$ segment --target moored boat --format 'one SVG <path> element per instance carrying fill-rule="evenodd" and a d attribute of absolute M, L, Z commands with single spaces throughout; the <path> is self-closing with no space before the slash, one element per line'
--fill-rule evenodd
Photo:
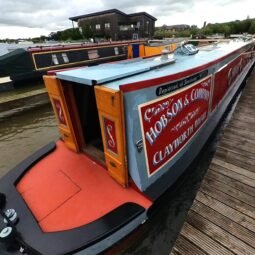
<path fill-rule="evenodd" d="M 166 52 L 160 56 L 133 59 L 90 67 L 58 72 L 43 77 L 58 121 L 61 138 L 58 142 L 47 145 L 20 164 L 0 180 L 1 205 L 1 216 L 5 218 L 0 235 L 2 242 L 15 243 L 19 250 L 25 251 L 29 254 L 96 254 L 106 249 L 130 233 L 147 220 L 149 211 L 160 196 L 177 180 L 198 154 L 215 128 L 230 102 L 254 64 L 254 41 L 232 41 L 219 44 L 209 45 L 198 50 L 193 46 L 184 44 L 173 54 Z"/>
<path fill-rule="evenodd" d="M 21 81 L 39 78 L 50 70 L 70 68 L 81 66 L 90 66 L 109 62 L 118 61 L 130 58 L 134 58 L 146 55 L 146 56 L 160 53 L 160 49 L 166 46 L 158 47 L 150 47 L 145 46 L 147 40 L 131 40 L 127 41 L 106 42 L 98 43 L 86 43 L 66 44 L 42 46 L 30 46 L 26 48 L 19 48 L 1 56 L 0 57 L 0 77 L 9 77 L 14 84 Z M 175 49 L 174 43 L 169 45 L 170 48 L 173 45 L 172 49 Z"/>

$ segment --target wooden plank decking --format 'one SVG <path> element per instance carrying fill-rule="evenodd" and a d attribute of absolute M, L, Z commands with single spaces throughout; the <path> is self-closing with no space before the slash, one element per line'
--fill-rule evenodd
<path fill-rule="evenodd" d="M 222 255 L 232 254 L 245 255 L 255 255 L 255 73 L 253 72 L 242 94 L 235 110 L 231 118 L 217 147 L 216 152 L 191 208 L 188 213 L 186 220 L 171 252 L 171 255 L 197 255 L 204 254 L 213 255 L 217 254 Z"/>

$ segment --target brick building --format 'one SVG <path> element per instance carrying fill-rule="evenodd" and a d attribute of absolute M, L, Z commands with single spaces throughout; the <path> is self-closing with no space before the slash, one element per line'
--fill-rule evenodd
<path fill-rule="evenodd" d="M 83 15 L 68 18 L 73 22 L 77 22 L 79 27 L 84 29 L 89 29 L 93 35 L 93 37 L 106 38 L 110 38 L 113 40 L 140 39 L 138 38 L 150 38 L 154 35 L 155 24 L 156 18 L 145 12 L 141 12 L 137 13 L 127 14 L 116 9 L 109 10 Z"/>

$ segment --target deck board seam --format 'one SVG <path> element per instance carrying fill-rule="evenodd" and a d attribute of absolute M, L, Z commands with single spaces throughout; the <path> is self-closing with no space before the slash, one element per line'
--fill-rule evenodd
<path fill-rule="evenodd" d="M 225 229 L 222 228 L 218 226 L 213 222 L 208 219 L 207 219 L 202 215 L 196 212 L 191 209 L 191 211 L 200 216 L 205 222 L 208 221 L 215 227 L 222 230 L 223 232 L 227 232 L 229 237 L 233 239 L 238 239 L 240 242 L 240 244 L 245 243 L 245 245 L 249 246 L 253 251 L 252 252 L 254 253 L 251 253 L 252 255 L 255 254 L 255 249 L 251 246 L 243 241 L 239 239 L 231 233 Z M 199 228 L 198 228 L 191 223 L 192 219 L 192 216 L 188 215 L 187 222 L 191 225 L 197 229 L 201 232 L 205 234 L 210 238 L 212 238 L 212 236 L 206 233 L 204 229 L 204 231 Z M 227 246 L 221 242 L 220 243 L 219 237 L 214 237 L 214 239 L 213 240 L 217 242 L 224 247 L 229 250 L 233 252 L 238 255 L 239 254 L 233 251 Z"/>
<path fill-rule="evenodd" d="M 234 188 L 233 186 L 229 185 L 230 184 L 225 183 L 219 179 L 215 178 L 212 176 L 209 177 L 209 178 L 219 182 L 223 184 L 224 185 L 226 185 L 230 187 Z M 251 196 L 254 197 L 255 200 L 255 188 L 254 191 L 254 196 L 250 195 L 252 194 L 247 193 L 239 188 L 237 187 L 235 187 L 235 189 L 237 189 L 239 191 L 243 192 L 243 193 Z M 234 183 L 235 180 L 230 177 L 227 177 L 233 180 Z M 244 183 L 238 182 L 239 184 L 243 184 Z M 210 172 L 208 170 L 208 172 L 210 176 Z M 209 170 L 213 172 L 215 171 Z M 225 175 L 223 178 L 226 177 Z M 252 188 L 251 186 L 250 188 Z"/>
<path fill-rule="evenodd" d="M 222 190 L 220 190 L 216 185 L 215 189 L 221 192 L 226 194 L 227 195 L 236 199 L 252 207 L 254 207 L 254 211 L 255 209 L 255 205 L 252 205 L 248 203 L 243 200 L 242 200 L 235 196 L 229 195 L 229 192 L 228 194 L 226 190 L 226 192 Z M 248 197 L 249 197 L 249 195 L 242 192 L 243 191 L 238 190 L 238 192 L 242 193 L 239 195 L 244 195 Z M 211 179 L 206 176 L 203 182 L 207 182 L 206 181 L 208 178 L 209 180 Z M 202 185 L 207 185 L 212 186 L 212 185 L 208 183 L 204 184 L 206 183 L 202 183 Z M 227 186 L 231 188 L 231 189 L 235 189 L 234 188 L 226 184 L 225 186 L 224 184 L 224 187 Z M 254 198 L 251 196 L 252 197 L 248 199 L 250 199 Z M 218 180 L 214 181 L 217 182 L 217 181 Z"/>
<path fill-rule="evenodd" d="M 223 202 L 216 199 L 205 193 L 201 191 L 198 192 L 202 192 L 200 193 L 204 194 L 204 196 L 209 197 L 214 200 L 218 202 L 219 203 L 220 203 L 226 207 L 231 209 L 231 210 L 239 212 L 237 213 L 240 214 L 246 217 L 255 222 L 255 220 L 251 217 L 247 215 L 242 212 L 238 211 L 234 208 L 233 208 L 230 206 L 224 203 Z M 207 206 L 207 205 L 202 202 L 198 200 L 200 202 Z M 255 229 L 254 227 L 254 231 L 250 230 L 255 233 Z M 234 220 L 232 219 L 228 217 L 230 220 Z M 216 211 L 218 212 L 221 214 L 223 214 L 219 212 L 220 211 Z"/>
<path fill-rule="evenodd" d="M 209 195 L 209 196 L 215 200 L 217 200 L 217 201 L 222 203 L 226 205 L 227 206 L 231 207 L 232 209 L 241 213 L 253 219 L 254 221 L 255 219 L 255 214 L 252 216 L 242 211 L 240 211 L 240 208 L 235 208 L 229 204 L 225 203 L 214 197 L 213 197 L 209 194 L 208 194 L 209 192 L 207 194 L 206 190 L 202 189 L 201 192 L 203 192 L 205 194 Z M 247 212 L 248 211 L 249 214 L 251 211 L 250 212 L 248 208 Z M 222 191 L 221 193 L 223 193 Z"/>
<path fill-rule="evenodd" d="M 185 220 L 185 224 L 189 225 L 193 228 L 197 230 L 197 231 L 203 235 L 204 235 L 209 239 L 213 241 L 213 243 L 215 243 L 222 247 L 230 252 L 230 254 L 236 254 L 234 253 L 230 250 L 224 246 L 216 240 L 211 238 L 207 233 L 205 233 L 199 229 L 197 227 L 186 221 Z M 195 245 L 193 241 L 189 239 L 188 240 L 194 245 Z M 208 253 L 209 255 L 213 255 L 212 253 Z M 184 234 L 181 233 L 181 234 L 184 238 Z M 201 247 L 200 248 L 201 250 Z"/>

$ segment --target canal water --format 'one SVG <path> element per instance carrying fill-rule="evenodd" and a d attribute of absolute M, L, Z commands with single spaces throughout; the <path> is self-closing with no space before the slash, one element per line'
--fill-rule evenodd
<path fill-rule="evenodd" d="M 180 230 L 185 218 L 186 213 L 190 207 L 205 173 L 208 167 L 215 150 L 216 142 L 221 133 L 219 127 L 198 157 L 176 184 L 159 199 L 152 214 L 151 218 L 136 231 L 105 253 L 108 255 L 112 254 L 131 255 L 168 255 Z M 8 116 L 0 115 L 0 176 L 6 173 L 21 161 L 32 153 L 51 141 L 58 140 L 59 134 L 56 121 L 50 103 L 39 107 L 23 110 Z M 0 254 L 5 254 L 0 248 Z"/>
<path fill-rule="evenodd" d="M 50 104 L 46 104 L 39 107 L 24 111 L 19 112 L 12 115 L 2 116 L 0 112 L 0 176 L 2 175 L 12 168 L 22 160 L 46 144 L 53 140 L 58 140 L 59 134 L 56 121 Z"/>

